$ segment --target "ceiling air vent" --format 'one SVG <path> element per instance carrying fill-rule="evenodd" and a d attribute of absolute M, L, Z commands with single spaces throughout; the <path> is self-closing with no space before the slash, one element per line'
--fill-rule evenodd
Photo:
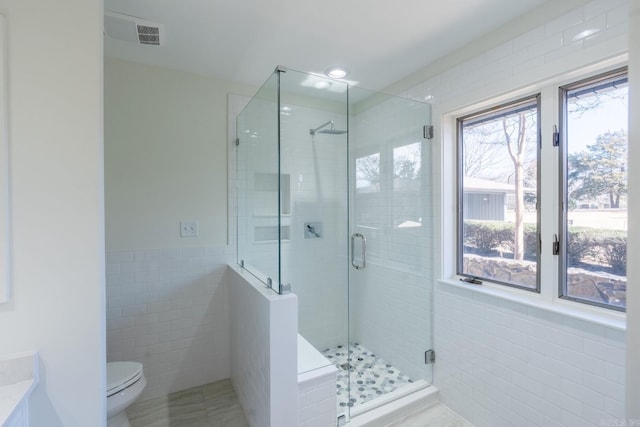
<path fill-rule="evenodd" d="M 138 23 L 137 27 L 138 41 L 142 44 L 155 45 L 160 46 L 160 31 L 159 27 L 155 26 L 139 25 Z"/>
<path fill-rule="evenodd" d="M 104 29 L 106 34 L 111 38 L 139 44 L 158 46 L 163 45 L 164 32 L 162 25 L 150 22 L 137 17 L 106 10 L 104 20 Z"/>

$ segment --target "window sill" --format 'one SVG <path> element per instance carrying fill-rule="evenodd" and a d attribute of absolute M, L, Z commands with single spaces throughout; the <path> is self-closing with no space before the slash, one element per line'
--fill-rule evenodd
<path fill-rule="evenodd" d="M 575 319 L 584 321 L 609 328 L 621 331 L 626 331 L 626 314 L 618 312 L 608 312 L 607 309 L 595 307 L 557 298 L 552 302 L 545 300 L 541 295 L 509 288 L 504 289 L 499 285 L 494 285 L 490 283 L 484 283 L 480 285 L 464 283 L 456 279 L 444 279 L 437 282 L 444 286 L 462 289 L 477 293 L 494 297 Z"/>

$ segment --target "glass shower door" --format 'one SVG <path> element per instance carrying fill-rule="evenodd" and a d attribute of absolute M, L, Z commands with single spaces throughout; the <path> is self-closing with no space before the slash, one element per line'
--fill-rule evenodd
<path fill-rule="evenodd" d="M 424 127 L 430 119 L 429 105 L 414 101 L 367 91 L 360 88 L 350 88 L 349 140 L 350 194 L 350 213 L 349 326 L 349 401 L 343 402 L 349 409 L 352 416 L 431 384 L 431 367 L 425 363 L 425 352 L 431 348 L 431 249 L 432 233 L 431 206 L 430 145 L 424 134 Z"/>

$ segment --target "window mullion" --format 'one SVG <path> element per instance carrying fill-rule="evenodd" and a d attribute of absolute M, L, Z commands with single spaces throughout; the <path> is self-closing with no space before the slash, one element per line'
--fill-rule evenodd
<path fill-rule="evenodd" d="M 553 236 L 558 233 L 559 215 L 559 148 L 553 146 L 553 138 L 554 126 L 558 125 L 558 116 L 559 106 L 557 86 L 546 86 L 541 92 L 541 113 L 540 117 L 541 141 L 539 184 L 540 188 L 540 202 L 539 206 L 540 220 L 541 251 L 540 256 L 540 293 L 543 299 L 550 302 L 557 298 L 558 292 L 558 257 L 552 254 Z"/>

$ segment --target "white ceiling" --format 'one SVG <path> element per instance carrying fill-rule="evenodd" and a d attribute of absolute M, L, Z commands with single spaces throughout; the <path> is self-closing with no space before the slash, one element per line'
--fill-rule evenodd
<path fill-rule="evenodd" d="M 166 35 L 166 45 L 162 47 L 137 45 L 105 37 L 105 54 L 112 57 L 196 73 L 238 82 L 258 85 L 265 81 L 277 64 L 298 70 L 321 73 L 330 65 L 344 65 L 352 71 L 348 78 L 367 88 L 380 90 L 468 43 L 542 4 L 545 0 L 329 0 L 320 1 L 300 0 L 105 0 L 105 9 L 138 17 L 163 25 Z"/>

